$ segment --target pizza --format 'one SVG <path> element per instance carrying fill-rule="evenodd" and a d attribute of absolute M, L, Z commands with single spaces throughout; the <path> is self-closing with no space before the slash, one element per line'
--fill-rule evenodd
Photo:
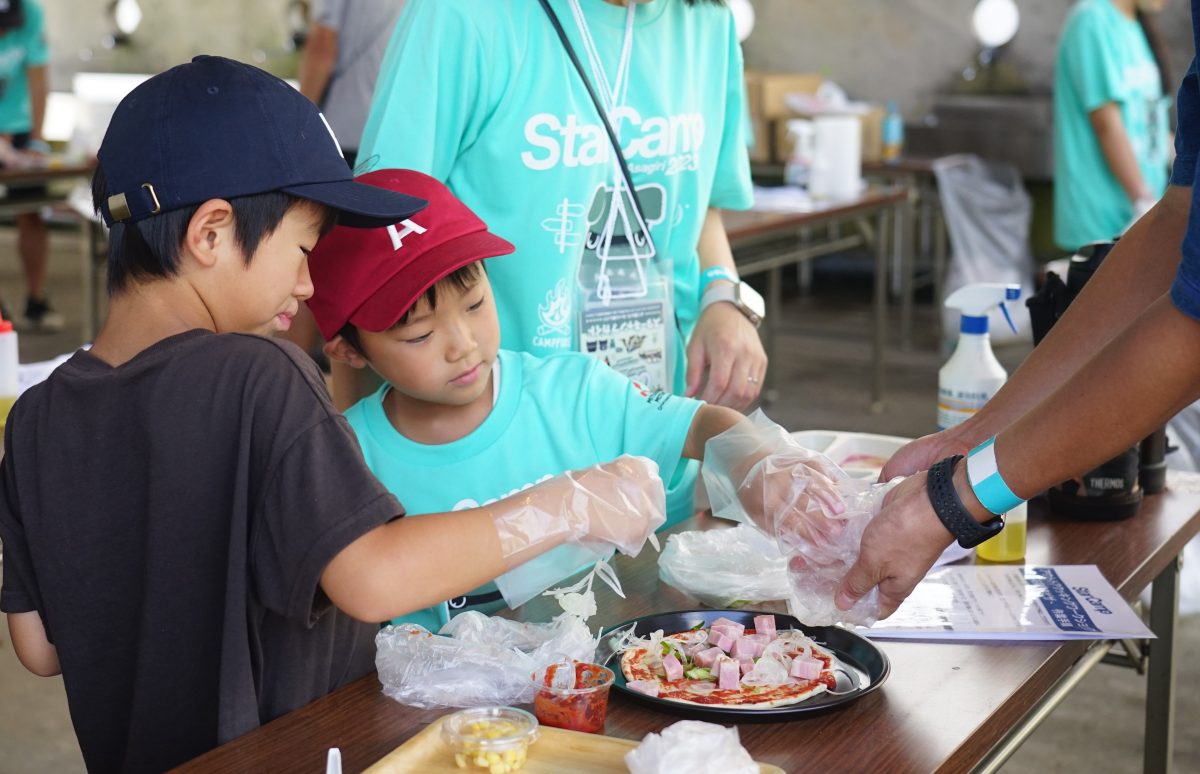
<path fill-rule="evenodd" d="M 626 647 L 621 655 L 621 667 L 629 689 L 662 699 L 719 708 L 744 709 L 769 708 L 795 704 L 830 690 L 836 690 L 835 661 L 833 654 L 797 630 L 776 631 L 774 615 L 754 616 L 754 629 L 721 617 L 708 627 L 668 634 L 659 631 Z"/>

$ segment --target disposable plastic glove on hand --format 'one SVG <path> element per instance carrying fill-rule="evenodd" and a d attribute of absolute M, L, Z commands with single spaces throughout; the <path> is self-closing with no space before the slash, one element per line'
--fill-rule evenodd
<path fill-rule="evenodd" d="M 489 506 L 500 540 L 503 556 L 510 569 L 536 554 L 541 546 L 560 540 L 592 546 L 611 545 L 624 554 L 636 556 L 649 536 L 665 522 L 665 491 L 655 462 L 646 458 L 625 455 L 615 460 L 576 471 L 570 471 Z"/>
<path fill-rule="evenodd" d="M 864 529 L 877 512 L 889 485 L 873 484 L 852 478 L 824 455 L 801 447 L 785 430 L 758 412 L 733 428 L 709 440 L 706 446 L 703 475 L 715 516 L 752 523 L 775 538 L 787 561 L 792 594 L 789 603 L 793 613 L 810 625 L 825 625 L 837 622 L 869 624 L 878 617 L 878 597 L 874 592 L 864 597 L 849 611 L 838 610 L 833 599 L 839 584 L 857 558 Z"/>
<path fill-rule="evenodd" d="M 850 477 L 824 455 L 800 446 L 787 431 L 769 419 L 759 409 L 747 419 L 706 442 L 703 472 L 713 512 L 717 516 L 751 523 L 768 534 L 781 540 L 800 539 L 822 541 L 832 537 L 841 527 L 833 518 L 844 512 L 845 507 L 839 485 Z"/>

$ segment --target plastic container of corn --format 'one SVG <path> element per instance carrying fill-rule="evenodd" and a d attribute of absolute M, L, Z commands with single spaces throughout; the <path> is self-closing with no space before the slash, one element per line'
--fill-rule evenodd
<path fill-rule="evenodd" d="M 531 713 L 514 707 L 470 708 L 454 713 L 443 720 L 442 731 L 443 740 L 452 751 L 456 765 L 463 769 L 485 771 L 491 774 L 508 774 L 521 770 L 526 760 L 529 747 L 536 741 L 538 734 L 538 721 Z"/>

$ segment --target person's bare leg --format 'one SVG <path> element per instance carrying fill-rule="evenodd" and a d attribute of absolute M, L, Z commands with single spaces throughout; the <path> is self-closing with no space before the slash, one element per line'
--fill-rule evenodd
<path fill-rule="evenodd" d="M 48 231 L 45 223 L 38 213 L 25 213 L 17 216 L 18 236 L 18 244 L 28 296 L 37 299 L 43 299 L 48 257 Z"/>

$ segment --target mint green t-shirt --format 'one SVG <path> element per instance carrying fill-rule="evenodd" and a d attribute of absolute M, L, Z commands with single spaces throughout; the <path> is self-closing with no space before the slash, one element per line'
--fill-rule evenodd
<path fill-rule="evenodd" d="M 47 65 L 49 54 L 45 36 L 43 14 L 40 5 L 32 0 L 23 0 L 24 21 L 20 27 L 9 30 L 0 36 L 0 133 L 13 134 L 29 132 L 32 128 L 32 113 L 26 73 L 26 68 Z"/>
<path fill-rule="evenodd" d="M 1070 251 L 1092 241 L 1112 239 L 1128 226 L 1134 214 L 1132 205 L 1106 161 L 1088 115 L 1106 103 L 1118 103 L 1127 134 L 1147 186 L 1157 198 L 1166 190 L 1169 161 L 1168 99 L 1164 98 L 1159 71 L 1145 35 L 1137 21 L 1124 16 L 1107 0 L 1080 0 L 1070 11 L 1059 42 L 1055 76 L 1055 242 Z"/>
<path fill-rule="evenodd" d="M 498 234 L 516 245 L 516 253 L 488 263 L 505 348 L 541 355 L 573 350 L 576 346 L 576 275 L 596 220 L 607 213 L 614 171 L 610 143 L 596 108 L 537 0 L 410 0 L 398 22 L 380 72 L 359 155 L 360 168 L 403 167 L 426 172 L 442 180 Z M 708 208 L 746 209 L 753 203 L 744 125 L 743 61 L 729 9 L 707 2 L 689 8 L 683 0 L 654 0 L 636 5 L 627 90 L 617 129 L 658 254 L 670 257 L 678 332 L 674 337 L 674 393 L 684 392 L 684 346 L 698 317 L 698 237 Z M 579 0 L 608 79 L 615 79 L 625 34 L 626 9 L 600 0 Z M 690 464 L 668 488 L 670 524 L 689 516 L 697 466 Z M 582 37 L 567 0 L 550 1 L 591 78 Z"/>
<path fill-rule="evenodd" d="M 396 431 L 382 408 L 387 385 L 350 408 L 345 415 L 358 437 L 367 465 L 388 489 L 402 497 L 408 517 L 477 507 L 499 500 L 568 470 L 584 468 L 627 454 L 649 457 L 658 463 L 663 480 L 668 480 L 680 464 L 684 445 L 700 401 L 663 394 L 643 394 L 636 385 L 596 360 L 580 354 L 566 353 L 543 358 L 501 349 L 497 362 L 499 385 L 492 411 L 478 428 L 462 439 L 441 446 L 415 443 Z M 538 584 L 544 589 L 589 565 L 601 556 L 578 546 L 564 544 L 516 568 L 524 585 Z M 449 619 L 446 603 L 396 620 L 418 623 L 435 632 Z M 472 594 L 495 591 L 494 583 Z M 492 613 L 500 603 L 482 611 Z"/>

